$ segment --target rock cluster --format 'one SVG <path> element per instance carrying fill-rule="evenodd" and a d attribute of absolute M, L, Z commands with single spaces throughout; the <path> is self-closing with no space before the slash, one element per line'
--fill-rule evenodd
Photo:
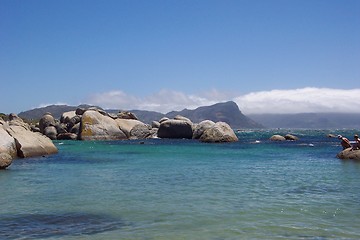
<path fill-rule="evenodd" d="M 102 110 L 96 108 L 82 109 L 79 108 L 75 111 L 67 112 L 63 113 L 59 121 L 55 119 L 48 112 L 41 118 L 38 126 L 33 127 L 54 141 L 56 139 L 61 140 L 65 139 L 74 140 L 112 140 L 135 139 L 158 138 L 185 139 L 198 139 L 204 142 L 229 142 L 238 141 L 237 137 L 229 125 L 223 122 L 214 123 L 214 122 L 207 120 L 195 125 L 191 120 L 182 116 L 176 116 L 172 119 L 167 118 L 163 118 L 158 121 L 154 121 L 151 125 L 139 121 L 135 114 L 128 112 L 119 112 L 117 115 L 109 114 Z"/>
<path fill-rule="evenodd" d="M 270 137 L 271 142 L 272 141 L 287 141 L 285 140 L 291 141 L 295 141 L 299 140 L 299 138 L 291 134 L 287 134 L 284 136 L 276 134 Z"/>
<path fill-rule="evenodd" d="M 50 139 L 41 133 L 32 131 L 30 126 L 15 114 L 9 114 L 9 121 L 5 121 L 0 118 L 0 169 L 4 169 L 9 166 L 14 158 L 19 157 L 23 158 L 27 157 L 40 156 L 50 154 L 57 153 L 58 151 L 56 147 Z"/>

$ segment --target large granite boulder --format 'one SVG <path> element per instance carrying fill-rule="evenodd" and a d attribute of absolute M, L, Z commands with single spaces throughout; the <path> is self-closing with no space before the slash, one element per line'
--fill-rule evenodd
<path fill-rule="evenodd" d="M 117 118 L 119 119 L 115 119 L 116 122 L 121 131 L 125 133 L 128 138 L 130 138 L 131 134 L 130 135 L 131 130 L 137 125 L 141 124 L 145 124 L 141 122 L 141 121 L 133 119 L 123 119 Z"/>
<path fill-rule="evenodd" d="M 181 120 L 169 119 L 170 120 L 166 120 L 162 121 L 158 130 L 158 134 L 157 134 L 159 138 L 180 138 L 191 139 L 193 134 L 192 128 L 192 124 L 185 120 Z"/>
<path fill-rule="evenodd" d="M 9 126 L 6 130 L 15 140 L 16 145 L 17 149 L 17 155 L 23 158 L 28 157 L 39 156 L 57 153 L 58 151 L 56 147 L 50 139 L 40 133 L 36 132 L 32 132 L 20 126 Z"/>
<path fill-rule="evenodd" d="M 16 146 L 15 139 L 9 135 L 7 131 L 3 128 L 3 125 L 0 125 L 0 153 L 6 153 L 10 155 L 11 157 L 15 158 L 17 155 L 17 151 Z"/>
<path fill-rule="evenodd" d="M 121 131 L 116 121 L 110 117 L 96 110 L 88 110 L 83 113 L 81 121 L 80 132 L 80 140 L 114 140 L 127 139 L 127 137 L 123 131 Z"/>
<path fill-rule="evenodd" d="M 52 126 L 48 126 L 44 129 L 43 134 L 48 137 L 52 140 L 56 140 L 57 138 L 57 133 L 58 135 L 56 127 Z"/>
<path fill-rule="evenodd" d="M 0 170 L 3 169 L 4 169 L 10 166 L 12 162 L 12 158 L 13 160 L 12 156 L 8 155 L 10 154 L 4 153 L 0 153 Z"/>
<path fill-rule="evenodd" d="M 213 121 L 209 120 L 205 120 L 201 122 L 195 126 L 193 134 L 193 139 L 200 139 L 200 138 L 204 131 L 214 126 L 216 124 Z"/>
<path fill-rule="evenodd" d="M 233 130 L 227 123 L 223 122 L 217 122 L 210 128 L 206 129 L 203 133 L 200 138 L 200 141 L 205 142 L 212 143 L 229 142 L 233 142 L 238 141 L 238 139 L 234 131 Z"/>
<path fill-rule="evenodd" d="M 352 148 L 348 148 L 344 150 L 337 154 L 337 157 L 340 159 L 346 159 L 359 160 L 360 162 L 360 150 L 353 150 Z"/>
<path fill-rule="evenodd" d="M 63 123 L 67 124 L 70 120 L 71 119 L 76 116 L 76 112 L 74 111 L 67 111 L 69 112 L 65 112 L 61 115 L 60 122 Z"/>
<path fill-rule="evenodd" d="M 13 126 L 19 126 L 25 128 L 25 129 L 30 131 L 31 129 L 30 125 L 26 123 L 19 117 L 15 114 L 13 114 L 13 113 L 9 115 L 9 120 L 8 125 Z"/>
<path fill-rule="evenodd" d="M 139 124 L 138 124 L 131 129 L 130 134 L 130 139 L 145 139 L 151 137 L 152 133 L 151 132 L 151 126 L 147 125 L 143 123 Z"/>
<path fill-rule="evenodd" d="M 49 113 L 45 113 L 42 117 L 39 122 L 39 126 L 41 133 L 44 133 L 45 128 L 51 126 L 55 126 L 55 120 L 53 116 Z"/>

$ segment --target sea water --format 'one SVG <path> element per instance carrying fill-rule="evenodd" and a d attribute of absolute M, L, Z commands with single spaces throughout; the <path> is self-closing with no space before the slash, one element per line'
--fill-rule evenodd
<path fill-rule="evenodd" d="M 337 139 L 327 137 L 328 133 L 342 134 L 350 138 L 356 131 L 332 130 L 265 130 L 237 132 L 239 143 L 207 144 L 192 140 L 182 140 L 157 139 L 134 141 L 54 141 L 60 152 L 51 156 L 15 160 L 8 169 L 0 172 L 0 239 L 217 239 L 360 239 L 360 165 L 357 161 L 336 159 L 336 154 L 342 149 Z M 299 137 L 300 141 L 270 142 L 267 138 L 276 133 L 284 134 L 290 132 Z"/>

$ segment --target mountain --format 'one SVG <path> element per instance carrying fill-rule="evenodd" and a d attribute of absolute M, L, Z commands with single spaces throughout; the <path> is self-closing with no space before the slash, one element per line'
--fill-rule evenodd
<path fill-rule="evenodd" d="M 45 107 L 37 108 L 19 113 L 18 116 L 22 118 L 31 120 L 40 119 L 44 114 L 48 112 L 52 114 L 54 118 L 59 119 L 64 112 L 73 111 L 74 111 L 78 108 L 88 108 L 92 106 L 90 105 L 83 104 L 83 105 L 76 106 L 60 105 L 50 105 Z"/>
<path fill-rule="evenodd" d="M 230 102 L 218 103 L 210 106 L 206 106 L 200 107 L 194 110 L 185 109 L 181 111 L 175 111 L 167 113 L 166 116 L 172 118 L 177 115 L 181 115 L 190 119 L 194 122 L 198 123 L 204 120 L 211 120 L 215 122 L 222 121 L 227 123 L 233 128 L 263 128 L 263 126 L 250 118 L 241 113 L 240 109 L 234 101 L 228 101 Z"/>
<path fill-rule="evenodd" d="M 360 113 L 300 113 L 298 114 L 249 114 L 248 116 L 257 122 L 263 125 L 268 128 L 294 128 L 317 129 L 340 129 L 344 128 L 349 129 L 353 129 L 360 128 Z"/>
<path fill-rule="evenodd" d="M 153 121 L 157 121 L 164 117 L 174 118 L 177 115 L 181 115 L 188 118 L 195 123 L 198 123 L 204 120 L 211 120 L 215 122 L 222 121 L 227 123 L 233 128 L 263 128 L 263 126 L 242 114 L 235 102 L 230 101 L 223 103 L 218 103 L 210 106 L 206 106 L 200 107 L 194 110 L 185 109 L 181 111 L 174 111 L 164 114 L 157 112 L 152 111 L 136 110 L 128 110 L 135 114 L 138 118 L 140 120 L 145 123 L 150 123 Z M 59 119 L 63 112 L 72 111 L 79 107 L 86 108 L 91 107 L 88 105 L 73 106 L 61 105 L 53 105 L 45 107 L 33 109 L 28 111 L 22 112 L 18 114 L 20 117 L 28 119 L 39 119 L 47 112 L 51 113 L 55 118 Z M 112 110 L 105 110 L 110 113 L 116 113 L 120 111 L 118 110 L 110 109 Z"/>

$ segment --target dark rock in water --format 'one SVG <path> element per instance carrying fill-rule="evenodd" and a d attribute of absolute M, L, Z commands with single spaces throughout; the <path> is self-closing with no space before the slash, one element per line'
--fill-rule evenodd
<path fill-rule="evenodd" d="M 169 120 L 161 121 L 160 127 L 158 131 L 158 137 L 163 138 L 180 138 L 191 139 L 193 134 L 192 129 L 192 125 L 188 121 L 182 120 L 177 120 L 171 119 Z"/>
<path fill-rule="evenodd" d="M 100 215 L 83 213 L 65 213 L 63 214 L 34 214 L 16 215 L 0 216 L 0 233 L 1 239 L 28 239 L 51 238 L 57 238 L 69 236 L 91 235 L 119 229 L 127 225 L 123 220 L 104 215 Z"/>
<path fill-rule="evenodd" d="M 299 138 L 298 137 L 291 134 L 287 134 L 284 136 L 286 140 L 295 141 L 299 140 Z"/>

